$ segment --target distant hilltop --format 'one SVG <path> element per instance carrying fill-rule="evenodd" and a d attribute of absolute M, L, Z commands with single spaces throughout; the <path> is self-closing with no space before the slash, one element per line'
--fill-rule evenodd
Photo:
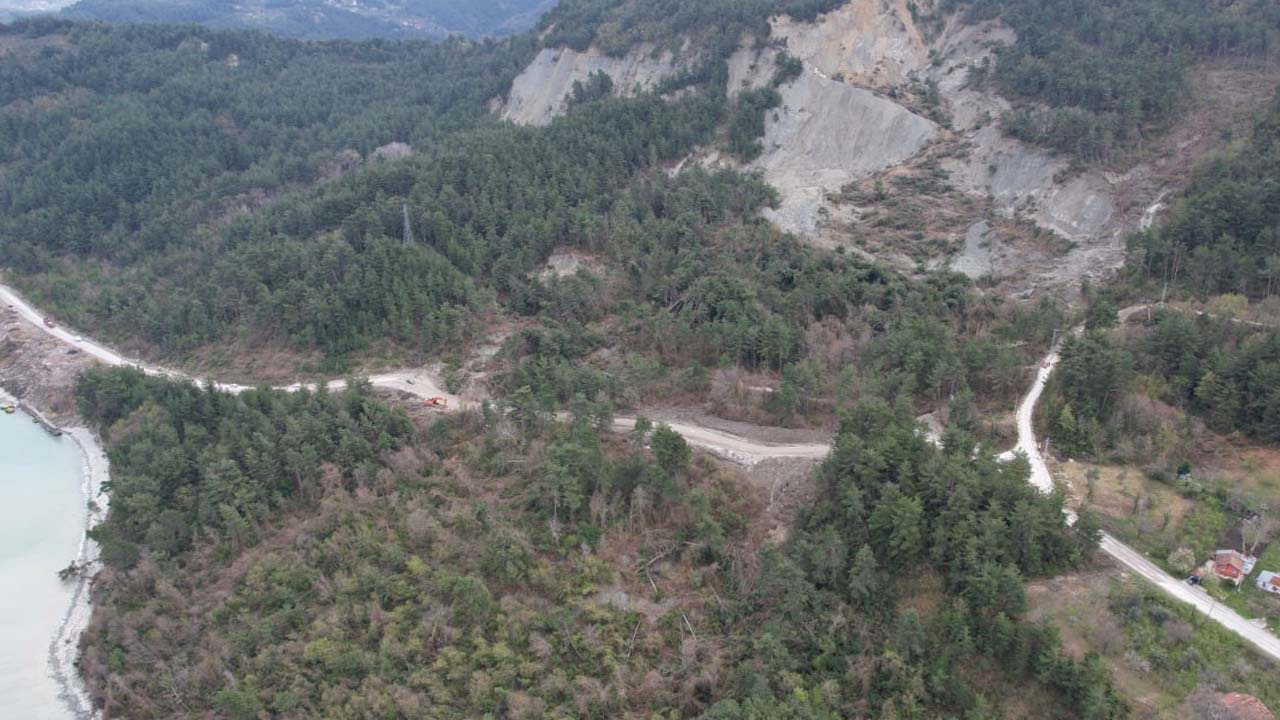
<path fill-rule="evenodd" d="M 14 6 L 0 5 L 0 20 L 18 15 L 61 10 L 64 16 L 113 22 L 195 23 L 218 28 L 258 29 L 282 36 L 315 39 L 414 38 L 441 38 L 453 35 L 473 37 L 502 36 L 521 32 L 533 26 L 542 14 L 556 4 L 554 0 L 479 0 L 463 3 L 447 0 L 408 0 L 402 3 L 382 0 L 286 0 L 279 2 L 260 0 L 237 2 L 230 0 L 82 0 L 73 4 L 51 0 L 0 0 Z"/>

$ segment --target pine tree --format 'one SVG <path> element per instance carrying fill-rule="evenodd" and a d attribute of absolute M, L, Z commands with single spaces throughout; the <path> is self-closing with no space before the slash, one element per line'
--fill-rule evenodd
<path fill-rule="evenodd" d="M 1078 434 L 1075 417 L 1070 404 L 1065 404 L 1062 409 L 1054 425 L 1053 439 L 1061 450 L 1068 453 L 1073 453 L 1077 450 Z"/>
<path fill-rule="evenodd" d="M 851 600 L 854 604 L 863 607 L 867 606 L 879 590 L 880 578 L 875 554 L 869 545 L 863 545 L 858 551 L 848 572 L 848 593 Z"/>

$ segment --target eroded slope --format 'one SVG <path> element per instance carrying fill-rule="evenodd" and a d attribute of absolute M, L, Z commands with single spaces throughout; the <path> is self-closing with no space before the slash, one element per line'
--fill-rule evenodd
<path fill-rule="evenodd" d="M 652 46 L 640 46 L 620 58 L 611 57 L 592 47 L 583 53 L 569 48 L 544 48 L 522 74 L 516 78 L 505 102 L 498 105 L 503 118 L 518 124 L 544 126 L 564 111 L 566 96 L 570 95 L 576 82 L 585 83 L 594 73 L 603 72 L 609 76 L 617 93 L 627 95 L 653 88 L 661 79 L 674 73 L 681 66 L 670 52 L 656 53 Z"/>
<path fill-rule="evenodd" d="M 1008 293 L 1073 286 L 1084 277 L 1100 278 L 1123 263 L 1123 235 L 1153 220 L 1162 198 L 1185 181 L 1193 161 L 1222 145 L 1179 127 L 1125 165 L 1076 167 L 1067 159 L 1004 135 L 998 123 L 1011 105 L 995 93 L 972 83 L 973 69 L 991 61 L 995 49 L 1017 41 L 1013 31 L 998 22 L 971 24 L 941 12 L 936 3 L 901 0 L 855 0 L 809 23 L 774 17 L 770 42 L 764 47 L 748 36 L 728 63 L 730 96 L 769 85 L 781 51 L 801 61 L 804 71 L 778 89 L 783 103 L 766 115 L 762 155 L 752 163 L 779 192 L 780 204 L 765 215 L 779 227 L 827 247 L 844 246 L 907 269 L 949 266 L 974 277 L 994 276 Z M 503 109 L 504 117 L 521 123 L 544 124 L 561 111 L 574 83 L 601 69 L 611 76 L 619 94 L 649 88 L 680 68 L 671 54 L 656 56 L 651 47 L 638 47 L 623 58 L 608 58 L 595 51 L 545 50 L 519 79 Z M 709 165 L 737 163 L 707 148 L 690 159 Z M 1224 113 L 1213 101 L 1213 87 L 1197 87 L 1210 99 L 1196 108 L 1201 116 Z M 1262 98 L 1276 84 L 1261 71 L 1252 74 Z M 1234 103 L 1238 114 L 1257 104 Z"/>

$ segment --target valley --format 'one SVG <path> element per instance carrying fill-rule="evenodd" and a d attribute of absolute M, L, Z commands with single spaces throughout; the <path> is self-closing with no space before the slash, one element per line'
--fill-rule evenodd
<path fill-rule="evenodd" d="M 88 534 L 102 555 L 77 570 L 94 589 L 77 665 L 90 701 L 105 717 L 797 717 L 1205 717 L 1226 697 L 1280 698 L 1266 672 L 1280 657 L 1268 596 L 1185 582 L 1181 563 L 1251 533 L 1269 564 L 1265 459 L 1277 405 L 1273 193 L 1279 16 L 1264 4 L 1073 0 L 1071 11 L 1035 0 L 564 1 L 528 31 L 503 40 L 300 43 L 228 29 L 34 20 L 1 27 L 0 178 L 0 385 L 59 423 L 87 426 L 111 459 L 110 508 Z M 1177 679 L 1147 684 L 1139 676 L 1175 656 Z M 1177 652 L 1152 632 L 1192 640 L 1200 654 Z"/>

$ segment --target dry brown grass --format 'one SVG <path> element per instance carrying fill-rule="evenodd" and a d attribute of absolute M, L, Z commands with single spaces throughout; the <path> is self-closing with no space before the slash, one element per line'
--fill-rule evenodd
<path fill-rule="evenodd" d="M 1065 651 L 1078 659 L 1094 650 L 1102 655 L 1119 693 L 1132 705 L 1133 719 L 1176 720 L 1180 718 L 1177 699 L 1161 688 L 1150 673 L 1136 668 L 1125 659 L 1124 632 L 1121 623 L 1108 608 L 1108 598 L 1112 585 L 1122 579 L 1123 573 L 1108 562 L 1098 567 L 1073 574 L 1029 583 L 1026 590 L 1030 606 L 1029 617 L 1034 620 L 1047 620 L 1059 630 Z"/>
<path fill-rule="evenodd" d="M 1119 520 L 1134 521 L 1152 530 L 1176 529 L 1195 503 L 1180 495 L 1171 487 L 1149 479 L 1140 471 L 1131 467 L 1100 465 L 1082 462 L 1057 463 L 1053 469 L 1056 481 L 1066 487 L 1072 506 L 1079 507 L 1085 503 L 1089 492 L 1089 478 L 1091 471 L 1095 478 L 1092 498 L 1088 500 L 1089 507 L 1105 516 Z"/>
<path fill-rule="evenodd" d="M 1204 471 L 1207 476 L 1223 484 L 1231 494 L 1247 498 L 1256 503 L 1265 502 L 1272 508 L 1280 508 L 1280 448 L 1261 446 L 1248 443 L 1238 443 L 1221 440 L 1216 454 L 1204 460 Z"/>

